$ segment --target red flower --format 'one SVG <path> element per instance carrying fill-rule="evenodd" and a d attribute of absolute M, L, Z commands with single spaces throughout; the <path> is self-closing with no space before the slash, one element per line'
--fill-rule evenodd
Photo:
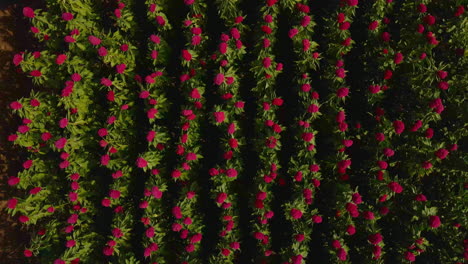
<path fill-rule="evenodd" d="M 272 33 L 272 29 L 268 26 L 265 25 L 261 26 L 262 31 L 267 34 L 271 34 Z"/>
<path fill-rule="evenodd" d="M 23 61 L 23 57 L 22 54 L 15 54 L 13 57 L 13 62 L 15 66 L 17 66 Z"/>
<path fill-rule="evenodd" d="M 277 140 L 274 136 L 270 136 L 266 141 L 266 146 L 270 148 L 274 148 L 276 146 Z"/>
<path fill-rule="evenodd" d="M 117 199 L 119 198 L 121 194 L 120 191 L 116 190 L 110 190 L 109 193 L 109 197 L 113 199 Z"/>
<path fill-rule="evenodd" d="M 25 216 L 26 215 L 21 215 L 19 218 L 19 220 L 21 223 L 25 223 L 29 221 L 29 217 Z"/>
<path fill-rule="evenodd" d="M 347 228 L 347 231 L 346 232 L 350 235 L 354 235 L 356 231 L 355 227 L 351 225 L 350 224 Z"/>
<path fill-rule="evenodd" d="M 425 13 L 427 10 L 427 8 L 425 4 L 419 4 L 417 8 L 420 13 Z"/>
<path fill-rule="evenodd" d="M 68 119 L 66 118 L 61 118 L 63 119 L 59 120 L 59 127 L 61 128 L 65 128 L 68 124 Z"/>
<path fill-rule="evenodd" d="M 346 1 L 349 6 L 357 6 L 358 4 L 358 0 L 348 0 Z"/>
<path fill-rule="evenodd" d="M 299 219 L 301 218 L 303 214 L 301 210 L 294 208 L 290 210 L 290 214 L 293 219 Z"/>
<path fill-rule="evenodd" d="M 439 89 L 443 90 L 447 90 L 449 87 L 449 83 L 444 81 L 440 82 L 438 84 Z"/>
<path fill-rule="evenodd" d="M 112 247 L 108 246 L 106 246 L 105 248 L 104 246 L 103 253 L 105 256 L 109 256 L 113 255 L 114 249 Z"/>
<path fill-rule="evenodd" d="M 223 112 L 214 112 L 213 114 L 216 122 L 219 123 L 221 123 L 225 121 L 225 113 Z"/>
<path fill-rule="evenodd" d="M 341 78 L 345 78 L 346 74 L 345 70 L 343 69 L 345 68 L 338 68 L 335 73 L 337 77 Z"/>
<path fill-rule="evenodd" d="M 388 184 L 388 188 L 394 192 L 397 193 L 401 193 L 403 190 L 403 188 L 399 183 L 395 182 L 391 182 Z"/>
<path fill-rule="evenodd" d="M 347 22 L 344 22 L 339 25 L 339 29 L 342 30 L 347 30 L 349 29 L 351 24 L 350 23 L 346 21 Z"/>
<path fill-rule="evenodd" d="M 215 78 L 214 81 L 214 82 L 216 85 L 220 85 L 224 82 L 225 78 L 225 77 L 222 73 L 218 73 Z"/>
<path fill-rule="evenodd" d="M 125 73 L 124 72 L 126 68 L 126 64 L 119 64 L 117 65 L 116 66 L 116 72 L 119 74 Z"/>
<path fill-rule="evenodd" d="M 38 70 L 34 70 L 30 72 L 30 75 L 34 77 L 38 77 L 42 76 L 42 73 Z"/>
<path fill-rule="evenodd" d="M 59 149 L 63 149 L 65 146 L 67 142 L 67 139 L 65 138 L 61 138 L 55 142 L 55 146 Z"/>
<path fill-rule="evenodd" d="M 296 35 L 298 34 L 298 29 L 294 28 L 290 30 L 289 29 L 288 35 L 291 39 L 292 38 Z"/>
<path fill-rule="evenodd" d="M 340 260 L 345 261 L 347 258 L 347 251 L 346 253 L 345 249 L 341 248 L 339 248 L 337 252 L 337 255 Z M 358 0 L 354 0 L 356 1 Z"/>
<path fill-rule="evenodd" d="M 27 249 L 25 249 L 23 253 L 25 257 L 27 257 L 28 258 L 33 256 L 33 252 L 31 250 Z"/>
<path fill-rule="evenodd" d="M 11 198 L 13 199 L 8 200 L 7 204 L 7 208 L 12 209 L 16 208 L 18 201 L 16 198 Z"/>
<path fill-rule="evenodd" d="M 88 42 L 89 41 L 91 45 L 95 45 L 95 46 L 100 44 L 101 42 L 102 41 L 98 38 L 94 36 L 89 36 L 88 38 Z"/>
<path fill-rule="evenodd" d="M 26 17 L 30 18 L 34 18 L 35 16 L 34 10 L 32 8 L 28 7 L 24 7 L 23 10 L 23 15 Z"/>
<path fill-rule="evenodd" d="M 182 50 L 182 56 L 184 60 L 188 61 L 192 60 L 192 56 L 190 52 L 187 50 Z"/>
<path fill-rule="evenodd" d="M 110 87 L 112 85 L 112 81 L 106 78 L 101 78 L 101 82 L 100 82 L 103 86 Z M 108 95 L 108 100 L 109 100 L 109 96 Z M 110 101 L 114 101 L 112 100 L 110 100 Z"/>
<path fill-rule="evenodd" d="M 404 122 L 400 121 L 401 120 L 397 120 L 393 122 L 393 126 L 395 130 L 396 135 L 397 134 L 401 134 L 404 130 L 405 128 Z"/>
<path fill-rule="evenodd" d="M 266 0 L 267 7 L 268 6 L 272 6 L 276 4 L 278 0 Z"/>
<path fill-rule="evenodd" d="M 435 24 L 436 19 L 435 18 L 435 17 L 429 14 L 424 17 L 424 22 L 429 25 L 431 25 Z"/>
<path fill-rule="evenodd" d="M 148 162 L 144 159 L 140 157 L 138 157 L 136 161 L 136 163 L 137 167 L 142 168 L 146 167 L 148 166 Z"/>
<path fill-rule="evenodd" d="M 226 172 L 226 176 L 230 177 L 232 178 L 237 176 L 238 174 L 237 170 L 233 168 L 229 168 L 231 169 L 227 169 Z"/>
<path fill-rule="evenodd" d="M 438 228 L 441 224 L 441 222 L 439 216 L 430 216 L 429 219 L 429 226 L 432 228 Z"/>
<path fill-rule="evenodd" d="M 66 13 L 62 13 L 62 19 L 66 21 L 69 21 L 73 19 L 74 17 L 72 13 L 64 12 Z"/>
<path fill-rule="evenodd" d="M 441 158 L 441 160 L 446 158 L 448 156 L 449 152 L 448 150 L 442 148 L 438 150 L 434 153 L 440 160 Z"/>
<path fill-rule="evenodd" d="M 415 260 L 415 256 L 412 252 L 408 251 L 404 253 L 404 255 L 405 259 L 411 262 L 414 262 Z"/>
<path fill-rule="evenodd" d="M 437 76 L 441 79 L 445 79 L 448 75 L 449 74 L 445 71 L 440 70 L 438 71 L 437 72 Z"/>
<path fill-rule="evenodd" d="M 399 64 L 403 61 L 403 57 L 404 58 L 402 53 L 396 53 L 394 58 L 394 62 L 395 64 Z"/>
<path fill-rule="evenodd" d="M 374 30 L 379 26 L 379 22 L 377 21 L 373 21 L 368 25 L 368 29 L 373 31 Z"/>
<path fill-rule="evenodd" d="M 352 217 L 354 218 L 359 216 L 359 212 L 357 207 L 358 206 L 353 203 L 347 203 L 345 207 L 347 211 L 351 216 Z"/>
<path fill-rule="evenodd" d="M 465 9 L 463 5 L 459 5 L 457 8 L 457 9 L 454 15 L 456 17 L 460 16 L 464 13 Z"/>
<path fill-rule="evenodd" d="M 182 217 L 182 215 L 181 208 L 177 206 L 176 206 L 172 208 L 172 212 L 173 216 L 177 219 L 181 219 Z"/>

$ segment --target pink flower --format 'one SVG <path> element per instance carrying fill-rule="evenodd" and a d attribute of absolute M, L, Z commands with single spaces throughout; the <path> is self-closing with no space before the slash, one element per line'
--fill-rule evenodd
<path fill-rule="evenodd" d="M 18 66 L 23 60 L 23 55 L 21 54 L 15 54 L 13 57 L 13 62 L 15 66 Z"/>
<path fill-rule="evenodd" d="M 438 150 L 434 153 L 440 160 L 441 158 L 441 160 L 446 158 L 448 156 L 449 152 L 448 150 L 442 148 Z"/>
<path fill-rule="evenodd" d="M 177 206 L 176 206 L 172 208 L 172 212 L 173 216 L 177 219 L 181 219 L 182 217 L 182 215 L 181 208 Z"/>
<path fill-rule="evenodd" d="M 113 199 L 117 199 L 119 198 L 121 194 L 120 191 L 116 190 L 110 190 L 109 193 L 109 197 Z"/>
<path fill-rule="evenodd" d="M 66 243 L 66 247 L 69 248 L 74 247 L 76 245 L 76 241 L 74 240 L 68 240 Z"/>
<path fill-rule="evenodd" d="M 34 18 L 35 16 L 34 10 L 32 8 L 28 7 L 24 7 L 23 10 L 23 15 L 26 17 L 30 18 Z"/>
<path fill-rule="evenodd" d="M 396 53 L 394 58 L 394 62 L 395 64 L 399 64 L 403 61 L 403 57 L 404 58 L 402 53 Z"/>
<path fill-rule="evenodd" d="M 98 47 L 98 55 L 102 57 L 106 56 L 108 53 L 107 49 L 103 46 L 102 45 L 99 49 Z"/>
<path fill-rule="evenodd" d="M 351 225 L 350 224 L 347 228 L 347 231 L 346 232 L 350 235 L 354 235 L 356 231 L 355 227 Z"/>
<path fill-rule="evenodd" d="M 25 249 L 23 253 L 25 257 L 27 257 L 28 258 L 33 256 L 33 252 L 31 250 L 27 249 Z"/>
<path fill-rule="evenodd" d="M 358 4 L 358 0 L 348 0 L 346 1 L 349 6 L 357 6 Z"/>
<path fill-rule="evenodd" d="M 21 215 L 20 217 L 19 215 L 19 220 L 21 223 L 25 223 L 29 221 L 29 217 L 25 216 L 26 215 Z"/>
<path fill-rule="evenodd" d="M 447 90 L 449 87 L 449 83 L 444 81 L 442 81 L 438 83 L 438 88 L 442 90 Z"/>
<path fill-rule="evenodd" d="M 62 19 L 66 21 L 69 21 L 73 19 L 74 17 L 72 13 L 70 13 L 66 12 L 62 14 Z"/>
<path fill-rule="evenodd" d="M 301 210 L 294 208 L 290 210 L 290 214 L 293 219 L 299 219 L 301 218 L 303 214 Z"/>
<path fill-rule="evenodd" d="M 125 73 L 124 72 L 126 68 L 126 64 L 119 64 L 117 65 L 116 66 L 116 72 L 119 74 Z"/>
<path fill-rule="evenodd" d="M 110 87 L 112 85 L 112 81 L 106 78 L 101 78 L 101 82 L 100 82 L 103 86 Z M 109 101 L 109 96 L 108 99 Z"/>
<path fill-rule="evenodd" d="M 18 201 L 16 198 L 11 198 L 13 199 L 8 200 L 7 204 L 7 208 L 12 209 L 16 208 Z"/>
<path fill-rule="evenodd" d="M 101 160 L 100 161 L 101 165 L 106 166 L 107 166 L 110 160 L 110 156 L 107 154 L 101 156 Z"/>
<path fill-rule="evenodd" d="M 373 21 L 368 25 L 368 29 L 372 31 L 376 29 L 379 25 L 379 22 L 377 21 Z"/>
<path fill-rule="evenodd" d="M 137 167 L 142 168 L 146 167 L 148 166 L 148 162 L 144 159 L 140 157 L 138 157 L 136 161 L 136 163 Z"/>
<path fill-rule="evenodd" d="M 104 246 L 103 253 L 105 256 L 109 256 L 113 255 L 114 249 L 112 247 L 108 246 L 106 246 L 105 248 Z"/>
<path fill-rule="evenodd" d="M 236 177 L 238 174 L 237 170 L 233 168 L 230 168 L 226 170 L 226 175 L 231 178 Z"/>
<path fill-rule="evenodd" d="M 227 199 L 228 195 L 227 193 L 221 192 L 223 193 L 219 193 L 216 198 L 216 202 L 219 204 L 221 204 Z"/>
<path fill-rule="evenodd" d="M 42 73 L 38 70 L 34 70 L 30 72 L 30 75 L 34 77 L 38 77 L 42 76 Z"/>
<path fill-rule="evenodd" d="M 91 35 L 91 36 L 88 37 L 88 42 L 89 40 L 90 44 L 95 46 L 100 44 L 101 43 L 101 39 L 100 39 L 96 37 Z"/>
<path fill-rule="evenodd" d="M 383 154 L 388 157 L 392 157 L 394 155 L 394 151 L 393 150 L 389 148 L 386 148 L 383 150 Z"/>
<path fill-rule="evenodd" d="M 216 85 L 220 85 L 224 82 L 225 78 L 225 77 L 222 73 L 218 73 L 215 78 L 214 81 L 214 82 Z"/>
<path fill-rule="evenodd" d="M 225 113 L 223 112 L 214 112 L 213 114 L 216 122 L 219 123 L 221 123 L 225 121 Z"/>
<path fill-rule="evenodd" d="M 59 120 L 59 127 L 61 128 L 65 128 L 68 124 L 68 119 L 66 118 L 61 118 L 63 119 Z"/>
<path fill-rule="evenodd" d="M 404 123 L 401 121 L 399 120 L 397 120 L 393 122 L 393 126 L 395 130 L 395 133 L 400 134 L 404 131 L 405 127 Z"/>
<path fill-rule="evenodd" d="M 338 258 L 342 261 L 345 261 L 347 258 L 347 251 L 346 253 L 345 249 L 341 248 L 339 248 L 337 252 L 337 254 Z M 358 1 L 356 0 L 355 0 L 356 2 Z"/>
<path fill-rule="evenodd" d="M 55 142 L 55 146 L 59 149 L 63 149 L 65 146 L 67 142 L 67 139 L 65 138 L 61 138 Z"/>
<path fill-rule="evenodd" d="M 415 256 L 412 252 L 408 251 L 404 253 L 404 255 L 405 259 L 411 262 L 414 262 L 415 260 Z"/>
<path fill-rule="evenodd" d="M 429 222 L 429 226 L 432 228 L 438 228 L 441 224 L 441 222 L 439 216 L 430 216 L 428 222 Z"/>
<path fill-rule="evenodd" d="M 394 192 L 397 193 L 401 193 L 403 190 L 403 188 L 399 183 L 395 182 L 391 182 L 388 184 L 388 188 Z"/>
<path fill-rule="evenodd" d="M 336 93 L 337 95 L 337 97 L 342 98 L 348 96 L 349 92 L 349 89 L 346 87 L 342 87 L 338 89 Z"/>
<path fill-rule="evenodd" d="M 291 39 L 292 38 L 296 35 L 298 34 L 298 29 L 294 28 L 290 30 L 289 29 L 288 35 Z"/>
<path fill-rule="evenodd" d="M 346 74 L 345 70 L 342 68 L 338 68 L 335 73 L 338 78 L 345 78 Z"/>
<path fill-rule="evenodd" d="M 10 104 L 10 108 L 14 110 L 20 109 L 22 108 L 22 104 L 20 102 L 16 101 L 15 101 L 11 103 Z"/>
<path fill-rule="evenodd" d="M 184 0 L 184 4 L 187 5 L 191 5 L 196 1 L 194 0 Z"/>
<path fill-rule="evenodd" d="M 192 56 L 190 52 L 187 50 L 182 50 L 182 56 L 184 60 L 188 61 L 192 60 Z"/>

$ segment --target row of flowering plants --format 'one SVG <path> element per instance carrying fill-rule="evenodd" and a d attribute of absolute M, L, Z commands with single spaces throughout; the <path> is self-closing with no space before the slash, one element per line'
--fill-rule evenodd
<path fill-rule="evenodd" d="M 258 161 L 257 170 L 254 179 L 250 202 L 253 216 L 252 223 L 252 232 L 257 244 L 257 253 L 254 259 L 266 263 L 270 262 L 276 252 L 272 249 L 271 236 L 271 227 L 270 222 L 275 214 L 273 210 L 273 186 L 277 181 L 279 165 L 280 135 L 283 130 L 276 113 L 283 103 L 283 99 L 278 97 L 276 91 L 276 78 L 282 72 L 283 64 L 275 61 L 275 47 L 277 40 L 275 35 L 279 29 L 278 16 L 280 12 L 280 6 L 277 0 L 268 0 L 262 2 L 255 16 L 257 23 L 254 30 L 256 34 L 254 51 L 255 55 L 250 71 L 254 76 L 255 86 L 251 89 L 256 99 L 256 106 L 255 133 L 254 146 Z"/>
<path fill-rule="evenodd" d="M 19 121 L 5 140 L 21 149 L 22 169 L 5 179 L 15 194 L 6 201 L 6 212 L 24 226 L 32 239 L 20 248 L 27 263 L 77 264 L 82 263 L 124 263 L 129 264 L 266 263 L 298 264 L 307 263 L 463 263 L 468 260 L 466 174 L 466 104 L 468 29 L 465 0 L 370 1 L 344 0 L 318 3 L 302 0 L 213 0 L 113 0 L 100 3 L 89 0 L 64 1 L 46 0 L 42 9 L 22 8 L 22 14 L 31 24 L 30 33 L 37 39 L 36 48 L 14 54 L 13 68 L 31 80 L 33 91 L 8 105 Z"/>
<path fill-rule="evenodd" d="M 168 213 L 169 215 L 168 196 L 163 194 L 167 191 L 169 184 L 169 170 L 160 165 L 165 161 L 164 157 L 168 150 L 169 138 L 167 124 L 162 120 L 167 114 L 170 106 L 167 97 L 167 89 L 170 85 L 165 69 L 171 51 L 166 40 L 168 32 L 172 27 L 165 14 L 168 4 L 164 1 L 149 0 L 144 3 L 147 11 L 147 20 L 153 29 L 147 37 L 147 50 L 145 55 L 147 66 L 145 70 L 146 75 L 141 77 L 139 94 L 139 98 L 144 100 L 144 111 L 150 127 L 144 133 L 147 144 L 146 150 L 136 159 L 136 165 L 145 171 L 148 177 L 145 183 L 143 197 L 139 203 L 139 207 L 143 212 L 140 221 L 144 226 L 145 232 L 143 236 L 143 257 L 153 262 L 164 263 L 167 256 L 167 238 L 170 230 Z"/>
<path fill-rule="evenodd" d="M 295 156 L 291 157 L 288 169 L 288 175 L 293 185 L 293 195 L 291 201 L 284 203 L 286 218 L 290 221 L 294 231 L 291 238 L 290 246 L 282 251 L 282 259 L 288 263 L 299 264 L 304 262 L 309 257 L 311 237 L 314 225 L 322 223 L 322 218 L 317 209 L 313 206 L 315 193 L 320 185 L 321 176 L 320 167 L 315 159 L 316 149 L 317 131 L 314 127 L 314 121 L 320 117 L 319 106 L 319 95 L 312 82 L 311 75 L 315 74 L 320 60 L 320 55 L 317 51 L 318 44 L 314 41 L 315 35 L 313 30 L 316 25 L 306 1 L 294 2 L 296 1 L 283 1 L 282 5 L 290 14 L 293 19 L 291 28 L 287 33 L 293 44 L 296 60 L 295 67 L 297 74 L 295 78 L 295 91 L 300 99 L 300 107 L 294 111 L 296 117 L 294 130 L 295 134 Z"/>
<path fill-rule="evenodd" d="M 228 31 L 221 34 L 217 51 L 212 56 L 215 70 L 213 74 L 216 95 L 219 99 L 212 112 L 211 123 L 218 127 L 223 136 L 220 140 L 220 147 L 222 154 L 217 160 L 217 165 L 209 170 L 213 183 L 211 191 L 213 200 L 222 211 L 219 220 L 223 229 L 217 230 L 218 238 L 216 249 L 209 259 L 210 263 L 235 263 L 241 249 L 240 241 L 238 188 L 235 181 L 243 174 L 243 167 L 242 148 L 244 141 L 243 129 L 240 125 L 240 120 L 244 112 L 244 104 L 239 91 L 240 85 L 239 66 L 245 54 L 245 46 L 242 42 L 243 33 L 247 27 L 242 23 L 244 18 L 239 6 L 242 1 L 226 1 L 220 0 L 216 2 L 220 15 Z"/>
<path fill-rule="evenodd" d="M 204 140 L 201 135 L 201 128 L 207 118 L 205 112 L 206 108 L 204 95 L 207 81 L 206 71 L 207 55 L 206 48 L 208 36 L 205 30 L 207 4 L 202 0 L 184 0 L 185 10 L 188 10 L 182 23 L 182 28 L 185 43 L 180 53 L 179 90 L 184 98 L 179 110 L 180 116 L 176 145 L 177 162 L 171 172 L 171 176 L 177 187 L 176 203 L 171 210 L 173 218 L 172 231 L 177 235 L 177 248 L 173 249 L 177 252 L 177 261 L 184 264 L 193 263 L 201 263 L 200 252 L 200 245 L 203 238 L 203 224 L 202 219 L 203 213 L 199 212 L 201 190 L 200 185 L 201 177 L 205 176 L 201 172 L 200 162 L 203 158 L 201 147 Z"/>
<path fill-rule="evenodd" d="M 326 48 L 325 57 L 327 63 L 323 76 L 328 82 L 329 95 L 322 108 L 325 113 L 332 139 L 332 148 L 330 156 L 325 162 L 323 167 L 330 176 L 328 180 L 336 184 L 336 190 L 335 204 L 333 206 L 335 215 L 329 216 L 330 225 L 332 226 L 332 234 L 327 242 L 330 253 L 335 255 L 334 262 L 340 261 L 345 263 L 349 261 L 349 253 L 350 247 L 348 246 L 349 236 L 355 235 L 356 229 L 356 225 L 355 221 L 360 215 L 360 211 L 358 207 L 361 201 L 355 198 L 353 187 L 349 182 L 352 159 L 347 151 L 353 144 L 353 140 L 349 135 L 350 124 L 347 120 L 348 114 L 346 107 L 346 103 L 350 96 L 352 96 L 352 92 L 347 84 L 347 70 L 345 64 L 344 56 L 350 52 L 355 42 L 352 38 L 350 28 L 353 22 L 358 4 L 358 0 L 348 0 L 339 2 L 339 7 L 333 15 L 324 22 L 327 23 L 327 30 L 325 34 L 328 44 Z"/>

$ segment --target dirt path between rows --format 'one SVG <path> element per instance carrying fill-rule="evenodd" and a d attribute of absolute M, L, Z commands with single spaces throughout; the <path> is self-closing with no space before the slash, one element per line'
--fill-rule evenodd
<path fill-rule="evenodd" d="M 8 108 L 10 102 L 29 95 L 31 84 L 22 74 L 16 73 L 12 61 L 12 55 L 22 50 L 29 49 L 34 42 L 31 36 L 28 32 L 29 28 L 28 22 L 22 17 L 22 6 L 29 6 L 36 8 L 41 6 L 41 1 L 25 0 L 27 1 L 4 1 L 0 2 L 0 263 L 5 264 L 15 264 L 24 263 L 23 251 L 28 245 L 29 238 L 24 229 L 20 226 L 16 220 L 8 216 L 5 210 L 6 202 L 10 197 L 18 194 L 14 189 L 9 187 L 7 183 L 8 176 L 16 175 L 20 167 L 21 162 L 19 159 L 18 150 L 6 139 L 9 134 L 15 131 L 19 121 L 11 112 Z M 21 4 L 11 4 L 10 2 L 21 2 Z"/>

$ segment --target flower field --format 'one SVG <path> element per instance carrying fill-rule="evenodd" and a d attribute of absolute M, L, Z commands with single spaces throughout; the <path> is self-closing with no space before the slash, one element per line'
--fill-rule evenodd
<path fill-rule="evenodd" d="M 384 263 L 459 264 L 468 262 L 468 157 L 466 150 L 468 131 L 468 21 L 466 0 L 332 0 L 328 1 L 286 0 L 45 0 L 43 8 L 21 8 L 35 42 L 33 49 L 15 54 L 12 60 L 16 71 L 31 79 L 31 95 L 9 103 L 10 111 L 17 117 L 18 125 L 4 141 L 18 149 L 23 168 L 6 180 L 14 195 L 8 198 L 5 211 L 32 237 L 22 250 L 23 263 L 221 264 Z"/>

